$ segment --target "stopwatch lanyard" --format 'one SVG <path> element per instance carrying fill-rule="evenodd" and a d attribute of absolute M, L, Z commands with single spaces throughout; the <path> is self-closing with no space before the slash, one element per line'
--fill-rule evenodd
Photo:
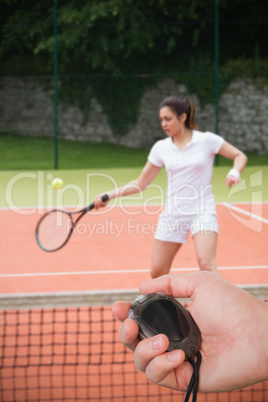
<path fill-rule="evenodd" d="M 197 398 L 198 385 L 199 381 L 199 370 L 201 363 L 202 357 L 199 351 L 196 356 L 197 356 L 197 360 L 196 362 L 191 358 L 188 359 L 192 366 L 194 371 L 191 378 L 187 391 L 184 402 L 188 402 L 190 397 L 191 393 L 193 393 L 192 398 L 192 402 L 196 402 Z"/>

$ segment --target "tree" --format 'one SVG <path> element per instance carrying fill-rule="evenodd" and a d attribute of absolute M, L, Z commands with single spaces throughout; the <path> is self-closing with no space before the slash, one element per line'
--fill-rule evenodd
<path fill-rule="evenodd" d="M 213 54 L 214 38 L 214 0 L 146 0 L 73 0 L 58 0 L 58 31 L 59 67 L 62 72 L 104 71 L 115 74 L 123 73 L 150 73 L 160 70 L 157 66 L 161 65 L 161 72 L 179 60 L 186 59 L 194 52 L 200 51 Z M 13 55 L 44 55 L 47 64 L 51 67 L 48 55 L 52 56 L 54 43 L 53 28 L 53 1 L 17 0 L 2 0 L 0 7 L 1 22 L 0 35 L 0 58 L 5 59 Z M 220 33 L 222 62 L 241 56 L 252 57 L 257 44 L 261 55 L 267 55 L 266 37 L 267 39 L 268 4 L 267 0 L 258 1 L 234 0 L 236 1 L 220 0 Z"/>
<path fill-rule="evenodd" d="M 154 65 L 162 58 L 170 55 L 176 50 L 178 38 L 182 35 L 185 29 L 185 22 L 195 23 L 198 19 L 198 13 L 204 4 L 204 0 L 180 1 L 148 0 L 145 5 L 144 0 L 82 0 L 78 2 L 74 0 L 58 1 L 58 36 L 61 67 L 65 69 L 76 65 L 79 71 L 90 68 L 94 70 L 99 69 L 115 73 L 132 70 L 133 65 Z M 53 3 L 45 2 L 6 0 L 3 14 L 7 14 L 6 22 L 1 32 L 2 42 L 0 49 L 1 57 L 7 57 L 13 51 L 17 54 L 52 54 L 54 41 L 52 25 L 53 25 Z M 208 19 L 212 19 L 210 13 L 206 13 L 201 24 L 194 25 L 188 42 L 197 42 L 196 38 L 204 28 Z M 147 61 L 143 63 L 146 55 Z"/>
<path fill-rule="evenodd" d="M 45 1 L 27 0 L 0 0 L 0 75 L 53 75 L 54 32 L 53 27 L 54 6 L 57 2 L 58 46 L 59 74 L 61 82 L 60 95 L 68 103 L 76 104 L 81 110 L 88 110 L 91 97 L 97 98 L 108 118 L 110 123 L 118 132 L 125 131 L 125 120 L 134 125 L 139 111 L 140 100 L 145 90 L 165 77 L 172 77 L 183 82 L 204 101 L 213 93 L 214 67 L 214 12 L 215 0 L 49 0 Z M 268 14 L 268 0 L 219 0 L 220 22 L 220 64 L 224 65 L 229 61 L 243 58 L 257 60 L 258 66 L 262 66 L 259 60 L 267 58 Z M 228 63 L 229 68 L 238 64 Z"/>

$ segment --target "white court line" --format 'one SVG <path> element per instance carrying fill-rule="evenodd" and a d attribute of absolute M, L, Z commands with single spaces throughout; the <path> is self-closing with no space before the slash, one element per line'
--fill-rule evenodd
<path fill-rule="evenodd" d="M 0 295 L 0 299 L 3 298 L 10 298 L 19 297 L 17 298 L 26 297 L 30 297 L 28 296 L 35 297 L 40 296 L 40 295 L 44 297 L 53 295 L 54 296 L 63 296 L 70 297 L 80 295 L 86 295 L 91 296 L 98 295 L 102 295 L 106 293 L 112 294 L 125 293 L 131 294 L 134 293 L 139 293 L 138 288 L 134 289 L 127 288 L 125 289 L 107 289 L 88 291 L 74 291 L 66 292 L 68 291 L 63 292 L 59 291 L 53 292 L 21 293 L 11 294 L 13 293 L 1 294 Z M 260 285 L 256 285 L 254 286 L 258 286 Z"/>
<path fill-rule="evenodd" d="M 43 210 L 48 210 L 56 208 L 66 208 L 66 209 L 74 207 L 74 205 L 50 205 L 46 206 L 44 205 L 40 206 L 32 205 L 33 206 L 29 206 L 13 207 L 12 208 L 6 207 L 0 207 L 0 210 L 10 210 L 16 212 L 16 211 L 32 209 Z M 119 205 L 110 205 L 110 208 L 117 208 L 124 207 L 122 208 L 130 207 L 134 207 L 143 206 L 143 204 L 141 203 L 131 204 L 133 203 L 123 203 Z M 226 206 L 231 205 L 233 208 L 233 204 L 250 205 L 252 204 L 253 203 L 252 202 L 241 201 L 227 204 L 229 203 L 218 201 L 220 202 L 216 202 L 216 205 L 222 205 Z M 146 207 L 157 207 L 162 206 L 163 208 L 166 204 L 153 203 L 151 204 L 146 204 Z M 265 205 L 268 204 L 268 201 L 262 201 L 264 202 L 256 201 L 258 202 L 253 202 L 254 205 L 255 204 L 261 204 Z M 85 207 L 84 203 L 83 205 L 79 205 L 75 206 L 76 209 L 81 209 Z"/>
<path fill-rule="evenodd" d="M 0 278 L 17 277 L 29 277 L 52 276 L 60 276 L 83 275 L 97 275 L 118 274 L 141 273 L 147 273 L 150 269 L 139 269 L 137 270 L 112 270 L 94 271 L 62 272 L 40 273 L 34 273 L 12 274 L 0 274 Z M 244 266 L 222 267 L 218 267 L 218 270 L 235 270 L 256 269 L 268 269 L 268 265 L 263 265 L 257 266 Z M 171 271 L 186 271 L 188 272 L 197 271 L 200 269 L 196 268 L 172 268 Z"/>
<path fill-rule="evenodd" d="M 220 204 L 230 209 L 239 212 L 252 218 L 260 221 L 264 223 L 268 224 L 268 220 L 260 216 L 244 210 L 240 208 L 233 205 L 233 204 L 222 203 Z M 230 208 L 229 206 L 230 204 Z"/>

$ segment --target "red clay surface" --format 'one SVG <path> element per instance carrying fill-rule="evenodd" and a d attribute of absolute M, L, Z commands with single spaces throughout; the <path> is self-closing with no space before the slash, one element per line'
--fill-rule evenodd
<path fill-rule="evenodd" d="M 93 211 L 84 216 L 68 244 L 62 249 L 53 253 L 46 253 L 39 248 L 35 240 L 35 226 L 41 215 L 37 213 L 28 215 L 29 210 L 0 210 L 1 224 L 1 242 L 0 293 L 6 294 L 51 292 L 90 291 L 117 289 L 136 289 L 141 281 L 150 279 L 150 265 L 154 231 L 161 207 L 157 206 L 147 206 L 145 211 L 141 206 L 129 206 L 124 209 L 117 207 L 98 213 Z M 218 204 L 217 209 L 219 217 L 220 232 L 218 246 L 217 261 L 221 276 L 235 284 L 268 284 L 268 225 L 266 221 L 268 214 L 268 204 L 235 204 L 240 210 L 255 214 L 251 217 L 236 210 L 229 210 L 226 206 Z M 184 245 L 174 260 L 172 272 L 181 273 L 197 270 L 193 241 L 189 238 L 188 244 Z"/>

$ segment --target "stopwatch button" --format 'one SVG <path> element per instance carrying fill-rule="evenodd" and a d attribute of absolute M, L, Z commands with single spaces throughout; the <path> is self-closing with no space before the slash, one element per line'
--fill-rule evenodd
<path fill-rule="evenodd" d="M 145 297 L 144 295 L 140 295 L 135 299 L 134 303 L 138 302 L 142 302 Z"/>
<path fill-rule="evenodd" d="M 135 304 L 137 303 L 142 304 L 147 301 L 150 297 L 150 294 L 146 295 L 141 295 L 137 297 L 134 303 Z"/>
<path fill-rule="evenodd" d="M 130 309 L 128 313 L 128 318 L 133 319 L 134 319 L 134 313 L 133 309 Z"/>

